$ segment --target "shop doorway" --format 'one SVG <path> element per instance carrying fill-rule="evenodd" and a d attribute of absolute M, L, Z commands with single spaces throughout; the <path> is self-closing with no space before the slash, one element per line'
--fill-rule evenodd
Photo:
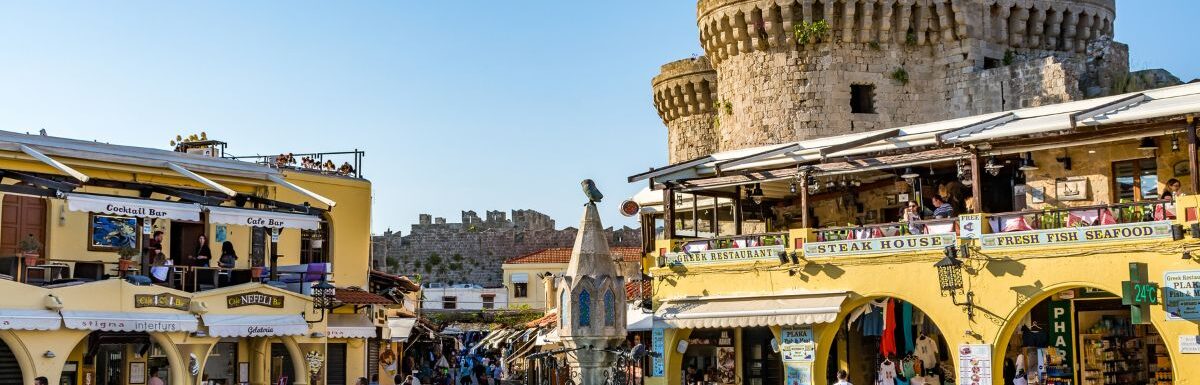
<path fill-rule="evenodd" d="M 203 378 L 206 378 L 209 384 L 214 385 L 231 385 L 236 384 L 240 381 L 248 381 L 248 379 L 239 379 L 237 374 L 238 366 L 238 344 L 237 339 L 227 338 L 215 344 L 206 361 Z"/>
<path fill-rule="evenodd" d="M 838 370 L 845 369 L 849 375 L 849 382 L 857 384 L 912 384 L 917 385 L 953 383 L 954 372 L 950 353 L 942 332 L 924 312 L 910 303 L 896 298 L 885 297 L 874 299 L 850 312 L 836 335 L 833 348 L 829 352 L 826 383 L 835 383 Z"/>
<path fill-rule="evenodd" d="M 45 199 L 37 197 L 22 196 L 13 194 L 6 194 L 3 198 L 3 204 L 0 215 L 0 256 L 18 255 L 20 241 L 31 234 L 40 244 L 45 245 L 46 224 L 47 212 Z M 46 250 L 40 250 L 43 254 Z"/>
<path fill-rule="evenodd" d="M 1153 325 L 1132 323 L 1130 307 L 1122 304 L 1120 296 L 1100 290 L 1082 288 L 1060 291 L 1037 303 L 1016 321 L 1020 323 L 1005 346 L 1003 371 L 1004 383 L 1017 385 L 1040 384 L 1102 385 L 1115 384 L 1150 385 L 1168 385 L 1173 383 L 1173 368 L 1167 347 Z"/>
<path fill-rule="evenodd" d="M 327 351 L 326 360 L 326 384 L 349 384 L 354 381 L 348 381 L 347 376 L 346 364 L 347 348 L 346 343 L 328 343 L 326 346 Z"/>
<path fill-rule="evenodd" d="M 5 342 L 0 341 L 0 384 L 20 384 L 24 383 L 20 367 L 13 353 Z"/>
<path fill-rule="evenodd" d="M 681 361 L 684 385 L 733 384 L 737 382 L 736 363 L 736 350 L 734 337 L 735 329 L 699 329 L 692 332 L 688 340 L 688 345 Z"/>
<path fill-rule="evenodd" d="M 198 247 L 197 241 L 199 236 L 205 234 L 205 227 L 203 223 L 179 221 L 171 221 L 170 226 L 170 257 L 175 265 L 190 265 Z"/>
<path fill-rule="evenodd" d="M 90 381 L 95 385 L 119 385 L 135 383 L 148 383 L 149 379 L 157 377 L 169 384 L 169 365 L 165 350 L 151 340 L 148 334 L 139 332 L 105 332 L 97 331 L 90 334 L 74 349 L 82 358 L 79 364 L 78 376 L 85 382 Z"/>
<path fill-rule="evenodd" d="M 780 385 L 782 376 L 780 376 L 782 361 L 778 354 L 774 352 L 771 342 L 775 338 L 769 327 L 757 327 L 755 328 L 746 328 L 742 329 L 741 346 L 743 354 L 743 366 L 741 375 L 745 385 Z"/>
<path fill-rule="evenodd" d="M 293 363 L 286 347 L 280 343 L 271 343 L 270 369 L 271 377 L 271 384 L 292 384 L 295 380 Z"/>

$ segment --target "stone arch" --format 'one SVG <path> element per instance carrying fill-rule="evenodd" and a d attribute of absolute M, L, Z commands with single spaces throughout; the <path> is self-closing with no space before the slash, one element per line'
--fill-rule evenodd
<path fill-rule="evenodd" d="M 1084 288 L 1090 288 L 1103 290 L 1109 293 L 1121 293 L 1121 288 L 1096 282 L 1078 281 L 1068 281 L 1045 286 L 1035 295 L 1029 297 L 1026 301 L 1015 307 L 1005 318 L 1004 326 L 998 329 L 997 334 L 992 339 L 995 343 L 993 349 L 993 370 L 999 370 L 1008 351 L 1008 346 L 1020 324 L 1020 319 L 1030 312 L 1038 304 L 1056 294 L 1066 290 Z M 1172 372 L 1175 372 L 1175 363 L 1182 362 L 1177 349 L 1167 349 L 1167 353 L 1172 365 Z M 1168 330 L 1158 321 L 1150 316 L 1150 324 L 1156 331 Z"/>
<path fill-rule="evenodd" d="M 0 331 L 0 342 L 7 345 L 18 365 L 20 369 L 22 378 L 22 383 L 32 383 L 33 378 L 37 376 L 37 372 L 34 363 L 33 357 L 26 346 L 10 331 Z"/>
<path fill-rule="evenodd" d="M 295 379 L 292 385 L 307 385 L 309 380 L 306 361 L 304 355 L 294 337 L 288 336 L 279 338 L 287 351 L 293 363 L 293 367 Z"/>
<path fill-rule="evenodd" d="M 179 351 L 166 335 L 155 332 L 148 332 L 147 334 L 152 342 L 159 345 L 165 353 L 167 357 L 170 383 L 172 385 L 185 385 L 192 382 L 184 379 L 192 376 L 185 369 L 188 364 L 183 358 Z"/>

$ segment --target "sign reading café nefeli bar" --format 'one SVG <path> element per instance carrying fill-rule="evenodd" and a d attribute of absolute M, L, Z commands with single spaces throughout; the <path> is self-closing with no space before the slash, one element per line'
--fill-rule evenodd
<path fill-rule="evenodd" d="M 786 250 L 783 245 L 722 249 L 698 251 L 667 253 L 666 257 L 668 262 L 673 265 L 697 265 L 719 263 L 745 262 L 759 260 L 779 260 L 778 253 Z"/>
<path fill-rule="evenodd" d="M 271 295 L 255 291 L 254 292 L 231 295 L 226 297 L 227 307 L 232 308 L 247 306 L 261 306 L 273 308 L 282 308 L 284 305 L 284 297 L 281 295 Z"/>
<path fill-rule="evenodd" d="M 1153 240 L 1171 237 L 1171 221 L 1156 221 L 1150 222 L 1134 223 L 1046 230 L 1037 230 L 1008 233 L 987 234 L 981 235 L 981 248 L 987 250 L 1017 248 L 1031 246 L 1068 245 L 1090 242 L 1123 241 Z"/>
<path fill-rule="evenodd" d="M 942 249 L 946 246 L 954 244 L 955 240 L 955 234 L 928 234 L 920 235 L 876 238 L 853 240 L 818 242 L 809 242 L 804 245 L 804 253 L 806 257 L 827 257 L 853 255 L 879 254 L 911 251 L 934 250 Z"/>

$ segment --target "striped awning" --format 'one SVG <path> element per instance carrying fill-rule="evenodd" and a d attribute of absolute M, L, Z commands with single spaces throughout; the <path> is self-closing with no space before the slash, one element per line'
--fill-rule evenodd
<path fill-rule="evenodd" d="M 739 297 L 700 297 L 669 300 L 661 306 L 655 317 L 671 328 L 720 328 L 801 325 L 833 322 L 839 313 L 841 304 L 847 296 L 844 292 L 834 293 Z"/>

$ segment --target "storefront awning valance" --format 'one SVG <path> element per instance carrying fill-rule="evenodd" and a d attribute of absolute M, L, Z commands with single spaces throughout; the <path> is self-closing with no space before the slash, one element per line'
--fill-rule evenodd
<path fill-rule="evenodd" d="M 511 275 L 511 279 L 512 283 L 529 283 L 529 273 L 515 273 Z"/>
<path fill-rule="evenodd" d="M 411 335 L 413 328 L 417 322 L 417 318 L 388 318 L 387 323 L 390 340 L 394 342 L 406 342 Z"/>
<path fill-rule="evenodd" d="M 633 305 L 628 305 L 626 313 L 627 331 L 648 331 L 653 328 L 654 320 L 653 314 L 643 311 L 643 308 Z"/>
<path fill-rule="evenodd" d="M 296 214 L 234 208 L 218 206 L 204 206 L 209 213 L 209 221 L 216 224 L 239 225 L 255 227 L 278 228 L 292 228 L 306 230 L 318 230 L 320 225 L 320 217 L 313 215 Z"/>
<path fill-rule="evenodd" d="M 70 329 L 81 330 L 145 332 L 189 332 L 196 331 L 199 323 L 191 313 L 149 313 L 127 312 L 77 311 L 62 311 L 61 315 L 66 327 Z"/>
<path fill-rule="evenodd" d="M 307 334 L 309 329 L 308 324 L 300 314 L 273 315 L 208 314 L 204 314 L 202 318 L 210 336 L 215 337 L 253 337 L 276 336 L 291 336 Z"/>
<path fill-rule="evenodd" d="M 62 319 L 58 312 L 49 310 L 27 309 L 0 309 L 0 330 L 56 330 L 60 328 L 62 323 Z"/>
<path fill-rule="evenodd" d="M 326 333 L 328 338 L 374 338 L 376 334 L 376 328 L 372 322 L 363 314 L 341 314 L 336 313 L 328 315 L 330 316 Z"/>
<path fill-rule="evenodd" d="M 67 208 L 72 211 L 86 212 L 144 218 L 160 218 L 172 220 L 199 221 L 201 207 L 193 203 L 182 203 L 143 199 L 72 193 L 66 194 Z"/>
<path fill-rule="evenodd" d="M 841 304 L 846 297 L 846 293 L 828 293 L 824 294 L 805 294 L 770 296 L 738 297 L 705 297 L 670 300 L 662 305 L 656 315 L 665 325 L 674 328 L 718 328 L 741 327 L 797 325 L 834 322 L 839 312 Z"/>

